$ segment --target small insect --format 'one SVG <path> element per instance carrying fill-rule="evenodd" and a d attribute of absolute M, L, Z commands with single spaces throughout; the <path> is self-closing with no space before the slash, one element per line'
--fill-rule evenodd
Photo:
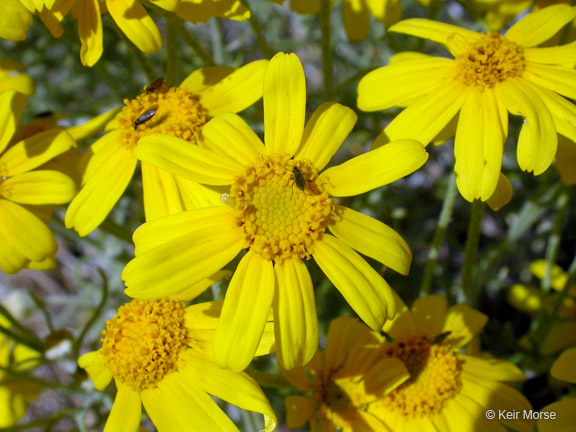
<path fill-rule="evenodd" d="M 144 88 L 144 93 L 150 93 L 159 89 L 162 85 L 164 81 L 164 77 L 161 76 L 157 78 L 154 81 Z"/>
<path fill-rule="evenodd" d="M 301 172 L 298 167 L 294 167 L 292 171 L 294 176 L 294 181 L 298 189 L 302 191 L 306 190 L 307 185 L 307 181 L 303 174 Z"/>
<path fill-rule="evenodd" d="M 432 339 L 431 344 L 432 345 L 436 345 L 441 343 L 453 332 L 449 331 L 447 331 L 437 335 Z"/>
<path fill-rule="evenodd" d="M 156 114 L 158 107 L 157 103 L 148 109 L 137 118 L 134 122 L 134 129 L 137 129 L 138 126 L 150 120 Z"/>

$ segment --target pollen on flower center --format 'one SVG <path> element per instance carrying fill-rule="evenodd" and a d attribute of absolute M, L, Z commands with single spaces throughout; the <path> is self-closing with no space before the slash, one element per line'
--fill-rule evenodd
<path fill-rule="evenodd" d="M 520 76 L 524 72 L 526 65 L 523 47 L 509 40 L 495 32 L 490 32 L 472 45 L 466 53 L 459 55 L 455 58 L 457 72 L 456 73 L 456 79 L 465 85 L 470 87 L 491 88 L 497 83 L 505 81 L 506 79 Z"/>
<path fill-rule="evenodd" d="M 425 416 L 439 412 L 447 401 L 451 399 L 461 390 L 461 363 L 449 340 L 434 345 L 428 337 L 424 336 L 390 344 L 384 351 L 385 357 L 395 357 L 402 361 L 410 373 L 410 378 L 396 389 L 384 397 L 384 405 L 400 414 L 411 418 Z"/>
<path fill-rule="evenodd" d="M 287 154 L 275 155 L 260 155 L 252 165 L 246 167 L 245 173 L 235 179 L 231 187 L 229 202 L 236 210 L 236 224 L 243 230 L 247 247 L 259 254 L 264 258 L 278 262 L 293 256 L 301 258 L 310 257 L 312 244 L 322 235 L 328 224 L 334 208 L 333 203 L 325 189 L 326 184 L 318 178 L 317 170 L 307 161 L 295 161 Z"/>
<path fill-rule="evenodd" d="M 176 370 L 180 352 L 185 348 L 188 340 L 188 334 L 184 324 L 184 303 L 164 298 L 157 300 L 134 300 L 118 309 L 118 313 L 106 323 L 106 328 L 103 332 L 102 346 L 102 353 L 115 378 L 124 383 L 136 391 L 152 388 L 168 374 Z"/>
<path fill-rule="evenodd" d="M 125 106 L 117 118 L 121 134 L 121 139 L 129 148 L 133 149 L 141 137 L 150 134 L 167 134 L 194 143 L 201 137 L 202 126 L 210 120 L 210 115 L 200 102 L 199 96 L 180 88 L 163 85 L 155 91 L 144 92 L 132 100 L 124 99 Z"/>

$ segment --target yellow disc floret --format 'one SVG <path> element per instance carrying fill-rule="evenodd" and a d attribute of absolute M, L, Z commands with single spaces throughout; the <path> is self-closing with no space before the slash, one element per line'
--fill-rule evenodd
<path fill-rule="evenodd" d="M 118 309 L 118 313 L 106 323 L 106 330 L 102 331 L 103 337 L 102 342 L 103 346 L 101 351 L 115 378 L 124 383 L 136 391 L 152 388 L 168 374 L 176 370 L 179 355 L 186 346 L 188 339 L 188 333 L 184 325 L 184 303 L 164 298 L 157 300 L 134 300 Z"/>
<path fill-rule="evenodd" d="M 461 390 L 461 363 L 449 340 L 435 344 L 426 336 L 418 338 L 412 338 L 406 341 L 401 341 L 388 344 L 384 351 L 384 356 L 390 358 L 398 358 L 403 362 L 410 374 L 410 378 L 396 389 L 383 398 L 383 405 L 401 415 L 411 418 L 427 416 L 441 411 L 447 401 L 453 398 Z"/>
<path fill-rule="evenodd" d="M 260 155 L 253 164 L 247 167 L 245 173 L 235 179 L 231 187 L 229 203 L 237 210 L 236 223 L 244 232 L 246 246 L 266 259 L 278 262 L 294 256 L 300 258 L 309 257 L 314 243 L 326 229 L 334 209 L 333 203 L 325 189 L 326 184 L 319 179 L 317 171 L 311 163 L 303 160 L 295 161 L 287 154 Z"/>
<path fill-rule="evenodd" d="M 157 90 L 144 92 L 134 99 L 124 101 L 125 106 L 117 119 L 121 133 L 121 140 L 128 146 L 133 149 L 141 137 L 150 134 L 167 134 L 194 143 L 201 137 L 202 126 L 211 118 L 208 111 L 203 107 L 198 96 L 184 89 L 162 85 Z"/>
<path fill-rule="evenodd" d="M 455 58 L 456 64 L 456 80 L 469 87 L 492 88 L 496 84 L 510 78 L 521 76 L 525 69 L 526 63 L 523 47 L 509 40 L 495 32 L 490 32 L 471 45 L 469 50 Z"/>

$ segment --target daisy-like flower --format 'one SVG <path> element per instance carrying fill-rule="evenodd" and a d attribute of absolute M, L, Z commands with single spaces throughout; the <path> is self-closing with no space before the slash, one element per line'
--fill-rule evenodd
<path fill-rule="evenodd" d="M 541 416 L 537 423 L 539 432 L 566 432 L 571 431 L 576 423 L 576 412 L 574 408 L 576 402 L 576 398 L 567 398 L 548 405 L 541 410 Z M 572 383 L 576 383 L 576 375 L 574 365 L 576 362 L 576 348 L 571 348 L 562 353 L 559 358 L 555 361 L 551 369 L 551 375 L 557 379 Z"/>
<path fill-rule="evenodd" d="M 276 417 L 265 396 L 255 381 L 244 373 L 219 368 L 212 359 L 212 338 L 221 307 L 219 302 L 198 304 L 186 308 L 184 301 L 166 298 L 155 300 L 134 300 L 120 307 L 116 315 L 106 323 L 100 350 L 83 355 L 78 361 L 79 365 L 87 371 L 98 390 L 103 391 L 114 377 L 117 390 L 115 401 L 103 431 L 136 432 L 140 426 L 142 406 L 159 432 L 186 431 L 196 430 L 205 432 L 238 431 L 235 425 L 217 405 L 211 395 L 247 410 L 262 413 L 264 417 L 264 431 L 273 431 L 277 425 Z M 269 343 L 263 352 L 270 350 Z"/>
<path fill-rule="evenodd" d="M 21 372 L 29 370 L 36 365 L 41 356 L 37 351 L 24 345 L 15 343 L 11 340 L 0 333 L 0 382 L 0 428 L 7 428 L 16 424 L 20 418 L 24 416 L 27 408 L 27 404 L 33 400 L 39 395 L 41 388 L 23 379 L 16 378 L 14 375 L 10 374 L 10 370 Z M 4 317 L 0 316 L 0 325 L 6 328 L 10 327 L 9 323 Z"/>
<path fill-rule="evenodd" d="M 421 144 L 412 140 L 399 140 L 320 173 L 354 127 L 357 115 L 350 109 L 335 103 L 322 104 L 304 127 L 306 94 L 303 66 L 295 55 L 279 53 L 271 61 L 264 76 L 264 112 L 265 144 L 238 115 L 224 114 L 211 120 L 202 130 L 211 147 L 186 146 L 181 139 L 165 135 L 144 136 L 136 150 L 136 155 L 143 160 L 182 177 L 204 184 L 231 187 L 221 205 L 185 212 L 144 224 L 134 235 L 136 258 L 129 262 L 123 273 L 128 295 L 137 298 L 157 298 L 175 293 L 226 265 L 243 250 L 247 251 L 240 261 L 226 294 L 222 316 L 216 335 L 215 358 L 219 365 L 241 371 L 251 361 L 271 306 L 274 312 L 278 355 L 282 365 L 288 369 L 307 363 L 318 347 L 318 328 L 312 282 L 303 260 L 312 257 L 360 317 L 375 330 L 396 313 L 393 292 L 384 280 L 354 249 L 403 274 L 407 274 L 411 259 L 409 247 L 397 233 L 386 225 L 361 213 L 335 204 L 331 198 L 357 195 L 397 180 L 413 172 L 426 162 L 428 155 Z"/>
<path fill-rule="evenodd" d="M 478 357 L 464 354 L 460 351 L 487 322 L 487 317 L 465 305 L 457 305 L 447 308 L 446 298 L 441 296 L 429 296 L 415 301 L 411 309 L 400 304 L 401 309 L 395 319 L 386 323 L 383 329 L 394 341 L 384 342 L 381 349 L 381 359 L 400 359 L 409 371 L 410 378 L 394 390 L 370 405 L 368 412 L 379 419 L 389 431 L 404 430 L 472 431 L 477 430 L 504 430 L 503 426 L 518 431 L 533 431 L 534 422 L 527 419 L 507 420 L 498 418 L 491 420 L 486 419 L 486 410 L 496 410 L 519 411 L 532 409 L 530 404 L 522 394 L 503 382 L 510 381 L 520 381 L 525 379 L 523 373 L 510 362 L 487 357 Z"/>
<path fill-rule="evenodd" d="M 345 432 L 386 430 L 384 424 L 368 411 L 370 404 L 391 392 L 411 376 L 401 360 L 396 358 L 382 359 L 379 354 L 384 340 L 380 334 L 373 331 L 353 318 L 341 317 L 332 322 L 328 331 L 325 350 L 318 352 L 306 367 L 296 368 L 289 371 L 282 371 L 287 380 L 300 390 L 305 392 L 305 396 L 290 396 L 285 399 L 286 413 L 286 423 L 289 429 L 299 428 L 309 423 L 312 432 L 341 430 Z"/>
<path fill-rule="evenodd" d="M 396 24 L 388 30 L 426 38 L 444 44 L 455 58 L 439 58 L 420 54 L 369 73 L 360 81 L 358 89 L 358 107 L 365 111 L 375 111 L 397 106 L 408 106 L 384 129 L 382 141 L 413 137 L 427 145 L 439 134 L 453 136 L 456 122 L 454 153 L 458 188 L 463 197 L 469 201 L 476 199 L 487 200 L 494 194 L 500 178 L 504 142 L 508 134 L 508 112 L 525 117 L 518 141 L 517 157 L 520 168 L 538 175 L 548 169 L 556 154 L 558 133 L 576 142 L 576 106 L 563 97 L 576 98 L 576 71 L 565 65 L 576 57 L 576 46 L 572 44 L 547 48 L 536 48 L 537 45 L 549 39 L 576 16 L 576 8 L 565 5 L 555 5 L 530 14 L 515 24 L 503 35 L 496 33 L 481 34 L 451 25 L 424 19 L 409 19 Z"/>
<path fill-rule="evenodd" d="M 38 14 L 54 38 L 59 37 L 64 33 L 60 23 L 70 12 L 78 21 L 78 33 L 82 45 L 80 55 L 82 63 L 86 66 L 93 66 L 101 57 L 103 49 L 102 13 L 108 13 L 126 36 L 144 53 L 151 54 L 162 48 L 162 38 L 157 26 L 139 0 L 8 0 L 7 16 L 14 21 L 0 19 L 0 36 L 12 40 L 23 40 L 32 21 L 31 14 Z M 239 20 L 247 19 L 249 14 L 238 0 L 149 0 L 152 4 L 174 13 L 186 20 L 194 22 L 204 22 L 215 16 Z"/>
<path fill-rule="evenodd" d="M 0 239 L 3 246 L 0 250 L 0 269 L 9 274 L 15 273 L 26 267 L 38 265 L 54 256 L 57 250 L 57 244 L 53 234 L 41 219 L 25 207 L 29 205 L 34 206 L 49 204 L 61 204 L 69 202 L 76 192 L 74 181 L 61 172 L 54 170 L 36 169 L 60 154 L 77 145 L 71 135 L 62 128 L 54 128 L 12 143 L 12 139 L 16 132 L 25 104 L 25 96 L 12 90 L 7 90 L 0 94 Z"/>
<path fill-rule="evenodd" d="M 371 14 L 378 21 L 384 25 L 388 26 L 400 19 L 402 14 L 402 8 L 399 0 L 343 0 L 342 4 L 344 29 L 349 40 L 355 42 L 365 40 L 368 34 Z M 319 13 L 321 0 L 290 0 L 290 8 L 300 14 L 314 14 Z"/>
<path fill-rule="evenodd" d="M 519 284 L 512 285 L 508 294 L 509 301 L 516 309 L 532 315 L 538 312 L 541 308 L 545 308 L 551 313 L 557 296 L 565 287 L 568 277 L 567 273 L 558 265 L 553 265 L 550 274 L 553 291 L 547 295 L 543 294 L 541 289 L 535 286 Z M 543 341 L 539 341 L 539 350 L 544 354 L 552 354 L 571 346 L 576 345 L 576 286 L 569 286 L 568 293 L 560 310 L 557 318 Z M 529 267 L 531 273 L 539 279 L 543 279 L 546 274 L 547 264 L 546 260 L 539 260 L 532 263 Z"/>
<path fill-rule="evenodd" d="M 224 112 L 238 112 L 251 105 L 262 96 L 263 73 L 269 61 L 260 59 L 236 70 L 226 67 L 210 67 L 196 70 L 177 87 L 156 84 L 149 86 L 135 99 L 124 101 L 125 106 L 109 127 L 108 133 L 94 143 L 84 156 L 82 164 L 86 166 L 80 191 L 71 203 L 66 214 L 65 223 L 68 228 L 73 228 L 82 236 L 87 235 L 99 226 L 120 198 L 130 181 L 136 168 L 137 160 L 133 153 L 138 142 L 144 135 L 161 133 L 170 135 L 186 142 L 185 147 L 195 146 L 202 143 L 202 127 L 211 117 Z M 211 200 L 219 201 L 219 194 L 212 193 L 196 184 L 172 175 L 143 162 L 142 169 L 145 213 L 148 220 L 203 205 Z M 165 156 L 179 158 L 180 149 L 175 154 Z"/>

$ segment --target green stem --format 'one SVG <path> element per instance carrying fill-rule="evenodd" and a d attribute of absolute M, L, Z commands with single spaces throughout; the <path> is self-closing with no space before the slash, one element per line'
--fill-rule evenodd
<path fill-rule="evenodd" d="M 154 69 L 152 64 L 145 55 L 127 37 L 113 20 L 114 19 L 110 19 L 111 24 L 120 39 L 125 43 L 138 66 L 146 76 L 148 82 L 152 82 L 158 76 Z"/>
<path fill-rule="evenodd" d="M 45 348 L 43 343 L 35 334 L 25 327 L 20 324 L 8 311 L 5 307 L 0 304 L 0 314 L 10 323 L 12 328 L 10 328 L 0 325 L 0 332 L 11 338 L 16 342 L 23 344 L 39 352 L 43 352 Z"/>
<path fill-rule="evenodd" d="M 474 267 L 476 263 L 476 259 L 478 252 L 479 242 L 481 231 L 481 225 L 485 209 L 485 203 L 479 200 L 475 200 L 471 206 L 471 214 L 465 250 L 461 281 L 462 290 L 470 306 L 475 305 L 478 294 L 474 288 L 473 277 Z"/>
<path fill-rule="evenodd" d="M 250 5 L 249 0 L 241 0 L 241 2 L 250 12 L 249 23 L 256 37 L 256 42 L 259 48 L 262 53 L 266 58 L 270 59 L 276 54 L 276 50 L 271 47 L 267 42 L 262 31 L 261 26 L 251 9 Z"/>
<path fill-rule="evenodd" d="M 169 19 L 165 21 L 167 26 L 166 31 L 166 81 L 168 85 L 173 86 L 177 84 L 177 77 L 178 45 L 178 31 L 174 23 L 175 20 Z"/>
<path fill-rule="evenodd" d="M 214 18 L 209 21 L 210 31 L 210 36 L 213 55 L 215 60 L 216 64 L 224 64 L 224 52 L 221 21 L 217 18 Z"/>
<path fill-rule="evenodd" d="M 551 270 L 557 260 L 560 245 L 562 230 L 564 226 L 569 202 L 570 201 L 568 191 L 564 187 L 556 203 L 556 213 L 552 230 L 549 239 L 547 247 L 546 256 L 547 265 L 545 274 L 541 281 L 541 287 L 544 293 L 548 293 L 551 286 Z"/>
<path fill-rule="evenodd" d="M 321 37 L 323 68 L 324 92 L 324 97 L 327 102 L 333 99 L 333 61 L 331 45 L 331 0 L 321 0 L 321 8 L 319 16 L 321 33 Z"/>
<path fill-rule="evenodd" d="M 427 295 L 431 294 L 432 283 L 434 276 L 434 272 L 438 259 L 439 250 L 444 240 L 448 225 L 450 224 L 452 217 L 455 200 L 457 195 L 457 191 L 454 172 L 452 172 L 449 177 L 445 195 L 440 215 L 436 227 L 431 247 L 429 251 L 426 265 L 420 291 L 422 295 Z"/>
<path fill-rule="evenodd" d="M 214 66 L 216 64 L 210 53 L 204 49 L 193 33 L 186 27 L 182 20 L 174 18 L 170 18 L 171 22 L 187 45 L 195 52 L 202 61 L 204 65 L 210 66 Z"/>
<path fill-rule="evenodd" d="M 96 309 L 92 315 L 90 319 L 86 324 L 82 330 L 80 334 L 74 342 L 72 349 L 72 355 L 74 359 L 77 359 L 85 336 L 102 312 L 108 297 L 108 293 L 109 289 L 108 282 L 107 278 L 104 272 L 100 269 L 98 269 L 103 282 L 102 293 L 101 299 Z"/>

